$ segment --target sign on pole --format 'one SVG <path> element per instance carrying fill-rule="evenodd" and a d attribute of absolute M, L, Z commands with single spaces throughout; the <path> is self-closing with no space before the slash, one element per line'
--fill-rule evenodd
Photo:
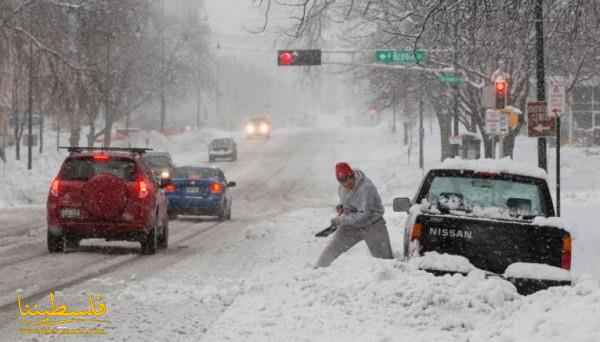
<path fill-rule="evenodd" d="M 494 109 L 487 109 L 485 117 L 485 129 L 488 134 L 495 135 L 500 135 L 507 134 L 509 130 L 509 124 L 508 119 L 505 113 L 499 111 Z"/>
<path fill-rule="evenodd" d="M 414 64 L 419 63 L 425 60 L 426 55 L 425 51 L 421 50 L 377 50 L 375 53 L 375 61 L 379 63 L 392 64 Z"/>
<path fill-rule="evenodd" d="M 459 74 L 453 73 L 443 73 L 438 76 L 439 80 L 445 83 L 450 84 L 463 84 L 464 82 L 463 78 Z"/>
<path fill-rule="evenodd" d="M 566 92 L 564 84 L 563 79 L 558 77 L 548 79 L 548 115 L 551 117 L 555 117 L 556 113 L 560 114 L 565 112 Z"/>
<path fill-rule="evenodd" d="M 548 115 L 547 109 L 546 102 L 542 101 L 533 101 L 527 103 L 528 132 L 528 137 L 538 137 L 555 136 L 555 122 L 556 124 L 555 118 Z"/>

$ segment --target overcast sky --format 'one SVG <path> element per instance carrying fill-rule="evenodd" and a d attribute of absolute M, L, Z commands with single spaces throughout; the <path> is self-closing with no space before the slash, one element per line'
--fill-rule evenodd
<path fill-rule="evenodd" d="M 206 7 L 209 17 L 209 21 L 214 31 L 220 34 L 248 35 L 249 33 L 243 28 L 254 28 L 262 21 L 261 10 L 253 7 L 250 0 L 206 0 Z"/>

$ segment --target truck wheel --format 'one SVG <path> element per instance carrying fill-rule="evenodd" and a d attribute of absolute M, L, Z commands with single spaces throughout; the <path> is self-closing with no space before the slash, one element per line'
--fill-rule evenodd
<path fill-rule="evenodd" d="M 178 216 L 177 214 L 173 213 L 168 213 L 168 219 L 171 220 L 177 220 Z"/>
<path fill-rule="evenodd" d="M 64 235 L 57 235 L 51 234 L 48 230 L 47 237 L 47 246 L 50 253 L 55 253 L 64 252 L 65 246 L 65 239 Z"/>
<path fill-rule="evenodd" d="M 214 160 L 215 159 L 211 156 L 209 156 L 209 162 L 211 162 L 211 164 Z"/>
<path fill-rule="evenodd" d="M 146 236 L 145 239 L 141 241 L 141 250 L 142 254 L 148 255 L 152 255 L 155 254 L 158 246 L 158 237 L 156 225 L 154 225 L 151 230 Z"/>

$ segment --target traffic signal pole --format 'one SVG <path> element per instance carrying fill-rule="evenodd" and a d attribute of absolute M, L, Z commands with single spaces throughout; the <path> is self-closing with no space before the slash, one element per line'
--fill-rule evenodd
<path fill-rule="evenodd" d="M 537 101 L 545 101 L 545 77 L 544 64 L 543 19 L 543 0 L 537 0 L 535 7 L 536 46 L 537 54 Z M 547 156 L 546 137 L 538 137 L 538 166 L 546 171 L 547 171 Z"/>

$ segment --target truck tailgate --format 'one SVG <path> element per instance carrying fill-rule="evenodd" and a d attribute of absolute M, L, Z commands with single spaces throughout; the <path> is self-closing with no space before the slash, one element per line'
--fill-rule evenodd
<path fill-rule="evenodd" d="M 561 266 L 563 239 L 568 233 L 563 229 L 547 226 L 539 226 L 526 222 L 509 221 L 446 215 L 422 214 L 418 218 L 416 223 L 423 224 L 421 241 L 422 253 L 432 251 L 465 256 L 475 267 L 496 273 L 502 274 L 509 265 L 516 262 L 541 263 L 557 267 Z"/>

